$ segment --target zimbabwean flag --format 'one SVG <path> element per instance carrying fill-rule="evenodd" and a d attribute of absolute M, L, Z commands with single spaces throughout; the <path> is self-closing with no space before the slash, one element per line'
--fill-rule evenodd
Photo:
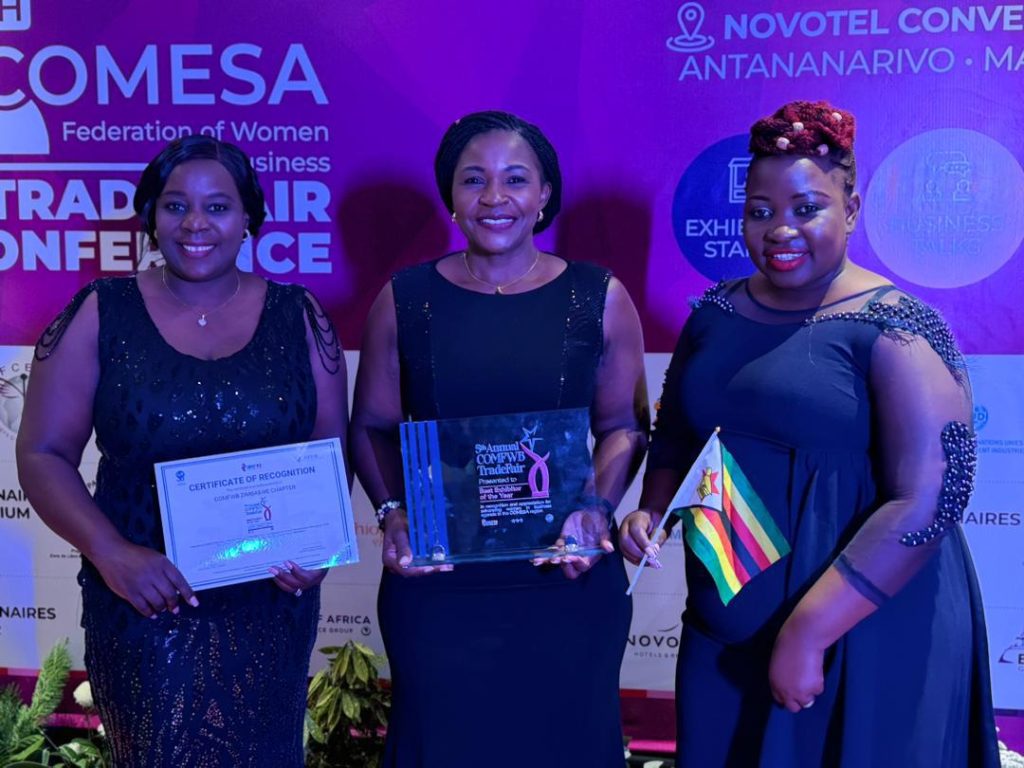
<path fill-rule="evenodd" d="M 721 443 L 716 429 L 686 476 L 670 506 L 670 512 L 683 520 L 686 543 L 706 567 L 714 580 L 723 603 L 727 604 L 753 578 L 790 552 L 790 548 L 771 516 L 732 456 Z"/>

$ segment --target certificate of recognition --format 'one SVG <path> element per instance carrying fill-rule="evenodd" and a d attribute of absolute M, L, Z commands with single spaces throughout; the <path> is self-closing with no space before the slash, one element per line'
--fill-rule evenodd
<path fill-rule="evenodd" d="M 593 473 L 589 448 L 590 420 L 587 408 L 417 422 L 403 422 L 400 427 L 410 540 L 414 565 L 550 557 L 568 514 L 580 509 L 582 501 L 593 494 Z M 581 547 L 576 554 L 591 554 L 599 550 Z"/>
<path fill-rule="evenodd" d="M 338 438 L 300 443 L 157 463 L 155 469 L 166 554 L 196 591 L 270 577 L 268 569 L 290 560 L 309 570 L 358 562 L 358 551 L 345 468 Z"/>

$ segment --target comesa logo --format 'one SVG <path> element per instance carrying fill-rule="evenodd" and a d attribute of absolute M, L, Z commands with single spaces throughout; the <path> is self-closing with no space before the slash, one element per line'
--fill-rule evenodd
<path fill-rule="evenodd" d="M 230 105 L 236 106 L 279 105 L 291 94 L 304 95 L 318 105 L 327 105 L 328 99 L 310 57 L 302 43 L 290 43 L 283 53 L 270 53 L 254 43 L 238 42 L 215 48 L 211 43 L 145 45 L 140 55 L 119 53 L 102 44 L 87 49 L 52 43 L 32 52 L 12 45 L 0 45 L 0 62 L 4 71 L 4 88 L 0 95 L 0 155 L 45 155 L 51 152 L 50 128 L 39 107 L 63 107 L 92 99 L 97 106 L 108 106 L 118 99 L 143 101 L 153 107 L 168 102 L 175 107 Z M 65 142 L 169 141 L 194 132 L 190 125 L 174 125 L 152 120 L 137 124 L 107 124 L 84 125 L 66 120 L 59 124 L 59 137 Z M 220 138 L 265 140 L 293 137 L 287 128 L 267 126 L 247 121 L 219 121 L 203 126 L 199 131 Z M 0 32 L 28 28 L 30 16 L 28 0 L 0 0 Z"/>
<path fill-rule="evenodd" d="M 735 135 L 712 145 L 697 156 L 683 174 L 675 192 L 672 209 L 672 223 L 677 242 L 684 256 L 704 276 L 715 281 L 743 276 L 749 272 L 750 265 L 743 239 L 742 216 L 747 171 L 750 161 L 747 135 Z"/>
<path fill-rule="evenodd" d="M 0 153 L 15 154 L 48 154 L 50 150 L 49 138 L 44 119 L 37 105 L 33 102 L 22 99 L 9 100 L 0 97 Z M 0 32 L 27 31 L 31 25 L 31 0 L 0 0 Z"/>
<path fill-rule="evenodd" d="M 680 6 L 677 12 L 677 21 L 680 31 L 675 35 L 668 38 L 666 45 L 670 50 L 681 53 L 693 53 L 707 50 L 714 45 L 714 38 L 700 32 L 705 20 L 705 10 L 698 2 L 686 2 Z"/>
<path fill-rule="evenodd" d="M 977 432 L 983 429 L 988 424 L 989 418 L 989 413 L 987 408 L 982 405 L 975 405 L 973 409 L 973 427 L 976 433 Z"/>

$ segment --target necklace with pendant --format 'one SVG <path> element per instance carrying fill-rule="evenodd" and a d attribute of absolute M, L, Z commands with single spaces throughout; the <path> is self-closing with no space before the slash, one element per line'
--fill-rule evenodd
<path fill-rule="evenodd" d="M 236 279 L 236 286 L 233 293 L 222 303 L 211 309 L 204 309 L 196 305 L 191 304 L 183 300 L 176 294 L 167 281 L 166 276 L 166 264 L 161 268 L 161 279 L 164 286 L 170 295 L 181 305 L 191 310 L 199 310 L 199 316 L 195 322 L 199 327 L 204 328 L 208 325 L 208 316 L 213 314 L 224 308 L 228 304 L 238 295 L 241 282 L 237 269 L 235 273 Z"/>
<path fill-rule="evenodd" d="M 532 264 L 524 273 L 510 281 L 500 284 L 492 283 L 479 277 L 471 268 L 468 261 L 468 252 L 462 251 L 462 260 L 467 274 L 474 280 L 492 289 L 495 295 L 502 295 L 505 289 L 523 280 L 532 273 L 540 261 L 541 251 L 538 250 L 537 254 Z"/>

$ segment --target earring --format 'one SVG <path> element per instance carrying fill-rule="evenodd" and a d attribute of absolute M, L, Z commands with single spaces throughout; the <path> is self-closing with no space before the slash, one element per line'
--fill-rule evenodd
<path fill-rule="evenodd" d="M 537 222 L 539 223 L 543 221 L 544 219 L 544 211 L 540 210 L 538 215 Z"/>
<path fill-rule="evenodd" d="M 452 223 L 456 223 L 457 221 L 457 213 L 453 211 L 450 218 L 451 218 Z"/>
<path fill-rule="evenodd" d="M 246 231 L 243 231 L 243 236 L 242 241 L 244 242 L 249 239 L 249 234 L 248 230 L 244 230 Z"/>

